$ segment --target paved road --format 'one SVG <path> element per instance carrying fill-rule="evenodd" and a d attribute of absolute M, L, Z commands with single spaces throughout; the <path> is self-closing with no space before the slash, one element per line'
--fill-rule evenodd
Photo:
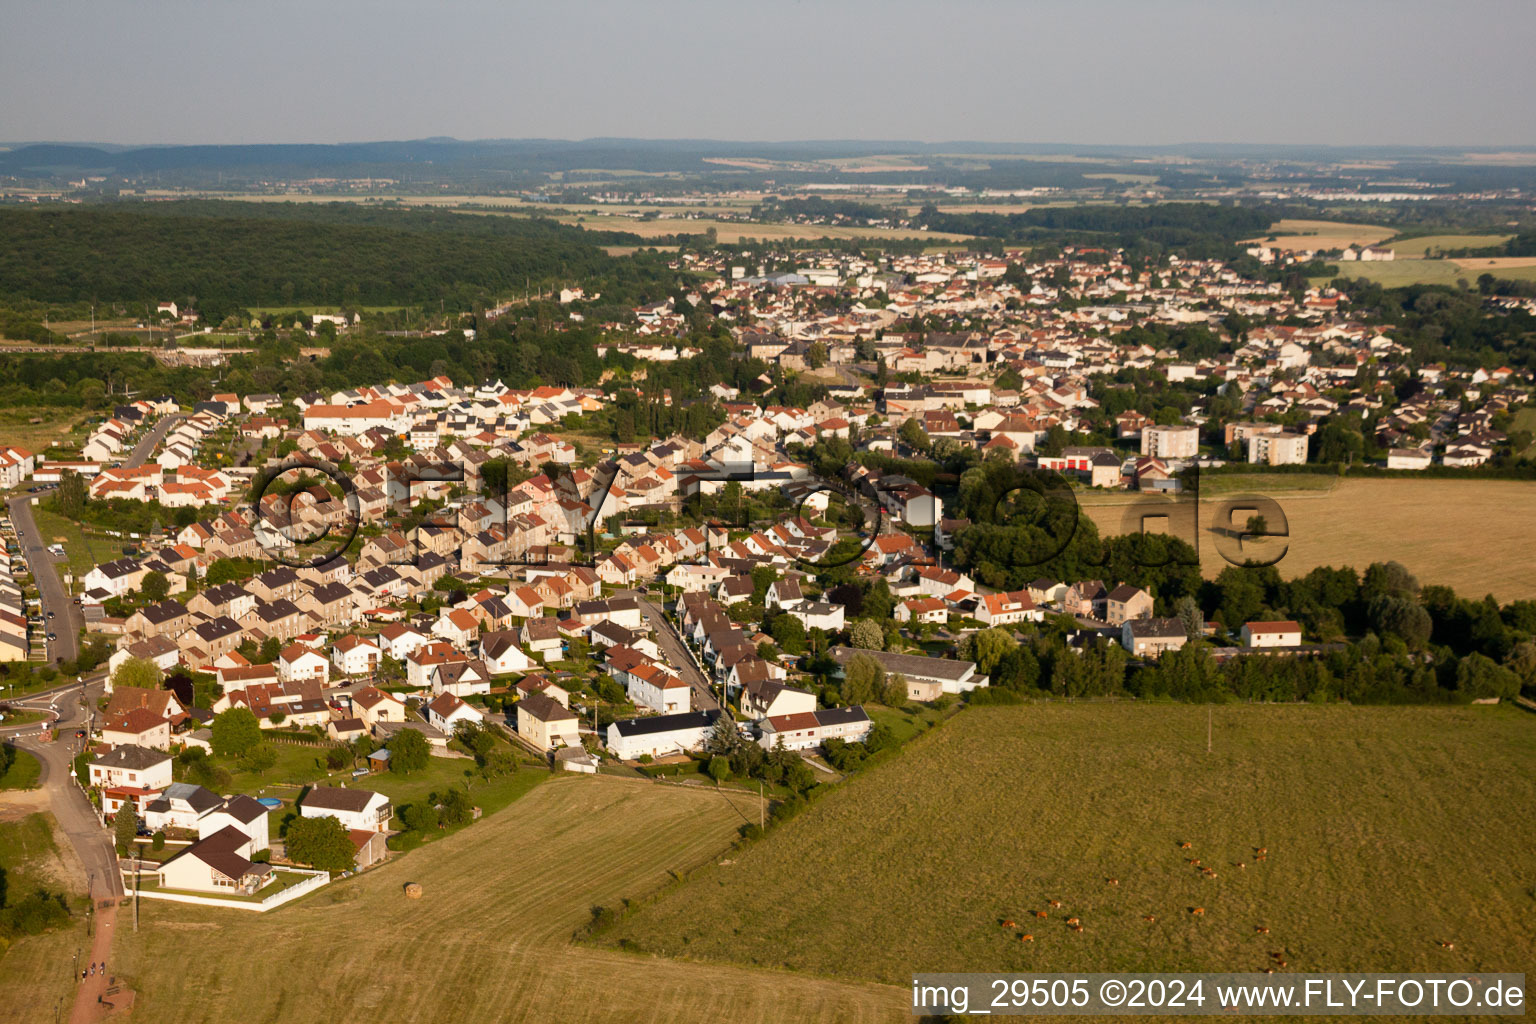
<path fill-rule="evenodd" d="M 692 655 L 671 623 L 666 619 L 660 604 L 636 592 L 635 596 L 647 621 L 656 635 L 657 641 L 668 662 L 678 669 L 681 676 L 693 689 L 693 705 L 695 710 L 713 710 L 720 706 L 711 691 L 709 680 L 699 668 Z"/>
<path fill-rule="evenodd" d="M 9 507 L 12 521 L 20 545 L 33 574 L 40 596 L 44 631 L 56 632 L 58 639 L 47 644 L 49 661 L 56 662 L 77 659 L 79 651 L 79 632 L 83 625 L 83 615 L 73 602 L 59 577 L 53 557 L 46 549 L 44 540 L 33 519 L 31 494 L 10 498 Z M 49 492 L 45 491 L 34 497 L 40 498 Z M 55 618 L 47 617 L 51 611 Z"/>
<path fill-rule="evenodd" d="M 125 468 L 135 468 L 144 464 L 169 431 L 184 418 L 181 413 L 164 416 L 140 439 L 124 463 Z"/>
<path fill-rule="evenodd" d="M 72 684 L 13 700 L 11 704 L 55 715 L 59 739 L 45 743 L 38 736 L 48 722 L 0 729 L 0 738 L 36 756 L 41 764 L 40 783 L 60 830 L 68 838 L 88 876 L 89 893 L 94 904 L 91 945 L 78 967 L 88 972 L 89 964 L 98 964 L 98 970 L 80 980 L 69 1018 L 72 1024 L 90 1024 L 104 1017 L 108 1009 L 101 1001 L 107 995 L 111 977 L 101 965 L 111 965 L 110 950 L 116 923 L 115 902 L 125 894 L 111 832 L 100 825 L 93 807 L 70 776 L 71 762 L 86 742 L 73 734 L 87 725 L 87 710 L 103 692 L 103 676 L 87 681 L 82 702 L 82 687 Z"/>
<path fill-rule="evenodd" d="M 37 737 L 44 723 L 34 723 L 5 731 L 15 746 L 36 756 L 41 764 L 40 784 L 49 796 L 51 809 L 61 829 L 71 842 L 91 880 L 92 896 L 98 900 L 123 895 L 123 890 L 111 834 L 99 824 L 94 808 L 70 777 L 71 762 L 86 741 L 74 737 L 74 732 L 86 726 L 87 714 L 81 705 L 79 683 L 13 700 L 14 705 L 35 710 L 50 711 L 58 715 L 56 726 L 60 738 L 52 742 L 43 742 Z M 92 707 L 103 691 L 103 682 L 99 679 L 86 685 L 86 699 Z"/>

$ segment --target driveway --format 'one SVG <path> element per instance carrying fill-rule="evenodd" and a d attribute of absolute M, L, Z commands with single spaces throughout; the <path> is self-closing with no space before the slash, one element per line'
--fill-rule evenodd
<path fill-rule="evenodd" d="M 35 495 L 23 495 L 9 499 L 9 510 L 19 543 L 33 574 L 41 600 L 41 613 L 44 619 L 43 630 L 57 633 L 59 639 L 47 642 L 48 660 L 53 663 L 77 659 L 79 651 L 79 633 L 83 625 L 83 615 L 71 599 L 58 574 L 53 556 L 46 550 L 44 540 L 32 517 L 32 501 L 48 493 L 52 490 Z M 50 612 L 54 613 L 54 618 L 48 618 Z"/>
<path fill-rule="evenodd" d="M 693 688 L 692 701 L 695 710 L 713 710 L 720 706 L 711 691 L 710 682 L 699 668 L 692 655 L 658 603 L 638 592 L 633 592 L 644 617 L 655 634 L 659 645 L 668 662 L 679 671 L 680 676 Z"/>

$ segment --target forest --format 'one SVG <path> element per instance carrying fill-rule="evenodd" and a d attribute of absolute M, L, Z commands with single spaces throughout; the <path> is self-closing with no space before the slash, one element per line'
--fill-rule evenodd
<path fill-rule="evenodd" d="M 467 310 L 492 300 L 571 282 L 632 284 L 654 272 L 644 261 L 608 257 L 600 244 L 641 244 L 639 237 L 617 232 L 588 232 L 541 218 L 484 216 L 349 204 L 308 204 L 187 201 L 93 205 L 64 208 L 0 208 L 0 234 L 8 243 L 0 252 L 0 297 L 44 302 L 120 304 L 135 312 L 150 303 L 171 300 L 194 305 L 212 324 L 249 307 L 307 305 L 358 306 L 443 304 L 453 310 Z"/>

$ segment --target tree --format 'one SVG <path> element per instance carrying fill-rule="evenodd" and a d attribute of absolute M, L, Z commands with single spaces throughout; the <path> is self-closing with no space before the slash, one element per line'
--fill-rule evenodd
<path fill-rule="evenodd" d="M 335 872 L 351 869 L 354 865 L 355 851 L 346 829 L 336 817 L 327 815 L 314 817 L 297 817 L 290 822 L 284 840 L 288 859 L 323 870 Z"/>
<path fill-rule="evenodd" d="M 844 703 L 850 705 L 861 704 L 875 700 L 877 695 L 882 694 L 885 686 L 885 674 L 882 666 L 877 660 L 867 654 L 857 654 L 850 658 L 844 668 L 844 676 L 840 692 L 840 696 Z"/>
<path fill-rule="evenodd" d="M 707 772 L 717 785 L 730 777 L 731 771 L 729 759 L 720 755 L 713 755 L 708 763 Z"/>
<path fill-rule="evenodd" d="M 901 673 L 891 673 L 886 679 L 883 694 L 879 701 L 889 707 L 898 708 L 906 704 L 908 697 L 908 687 L 906 679 Z"/>
<path fill-rule="evenodd" d="M 428 764 L 430 753 L 425 736 L 418 730 L 406 728 L 395 733 L 389 744 L 390 755 L 389 764 L 391 773 L 405 774 L 424 769 Z"/>
<path fill-rule="evenodd" d="M 259 773 L 269 770 L 277 764 L 277 756 L 275 750 L 267 743 L 259 742 L 251 747 L 237 759 L 237 766 L 240 770 L 252 773 Z"/>
<path fill-rule="evenodd" d="M 1457 691 L 1471 699 L 1484 699 L 1495 698 L 1507 700 L 1518 696 L 1520 691 L 1520 679 L 1513 671 L 1498 664 L 1483 654 L 1475 652 L 1461 659 L 1457 669 Z"/>
<path fill-rule="evenodd" d="M 1267 525 L 1267 519 L 1262 515 L 1256 514 L 1249 517 L 1246 523 L 1245 532 L 1250 535 L 1256 537 L 1268 536 Z"/>
<path fill-rule="evenodd" d="M 158 571 L 151 571 L 145 574 L 140 586 L 140 593 L 147 601 L 158 602 L 164 600 L 169 594 L 170 586 L 169 581 L 165 574 Z"/>
<path fill-rule="evenodd" d="M 134 802 L 130 799 L 123 802 L 116 813 L 114 821 L 114 836 L 117 850 L 120 855 L 126 855 L 131 847 L 138 833 L 139 821 Z"/>
<path fill-rule="evenodd" d="M 62 473 L 54 501 L 59 513 L 69 519 L 78 520 L 84 510 L 88 497 L 88 492 L 84 478 L 75 472 L 66 470 Z"/>
<path fill-rule="evenodd" d="M 147 659 L 130 657 L 120 664 L 112 676 L 113 689 L 125 688 L 158 689 L 162 679 L 162 674 L 159 668 L 154 662 Z"/>
<path fill-rule="evenodd" d="M 930 440 L 927 432 L 920 421 L 914 417 L 904 421 L 898 432 L 900 439 L 909 447 L 920 452 L 927 452 L 930 447 Z"/>
<path fill-rule="evenodd" d="M 745 743 L 744 739 L 736 722 L 728 710 L 722 709 L 706 740 L 705 749 L 708 753 L 729 756 Z"/>
<path fill-rule="evenodd" d="M 211 740 L 214 753 L 221 756 L 239 756 L 262 741 L 258 719 L 248 708 L 235 707 L 216 715 L 211 726 Z"/>
<path fill-rule="evenodd" d="M 806 650 L 806 635 L 804 625 L 798 618 L 786 613 L 781 613 L 774 617 L 770 627 L 770 633 L 781 650 L 788 654 L 799 655 Z"/>
<path fill-rule="evenodd" d="M 972 636 L 970 645 L 971 657 L 976 663 L 978 671 L 985 675 L 991 675 L 1004 657 L 1018 645 L 1011 632 L 1000 628 L 991 627 L 977 632 Z"/>
<path fill-rule="evenodd" d="M 884 632 L 880 624 L 870 619 L 857 619 L 849 626 L 849 635 L 852 646 L 867 650 L 884 650 L 885 640 Z"/>
<path fill-rule="evenodd" d="M 1174 609 L 1175 616 L 1179 619 L 1188 639 L 1197 639 L 1204 634 L 1204 616 L 1199 606 L 1193 597 L 1184 594 L 1175 602 Z"/>

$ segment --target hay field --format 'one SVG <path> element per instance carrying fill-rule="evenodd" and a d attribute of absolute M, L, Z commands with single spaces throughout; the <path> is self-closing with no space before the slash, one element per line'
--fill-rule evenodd
<path fill-rule="evenodd" d="M 1514 236 L 1510 234 L 1441 234 L 1404 239 L 1392 240 L 1388 244 L 1395 252 L 1398 258 L 1409 257 L 1418 258 L 1433 250 L 1451 250 L 1486 247 L 1502 244 Z"/>
<path fill-rule="evenodd" d="M 556 220 L 591 230 L 628 232 L 648 239 L 675 234 L 701 234 L 713 228 L 721 243 L 736 243 L 745 238 L 764 240 L 787 238 L 895 239 L 919 238 L 942 241 L 965 241 L 968 236 L 943 232 L 928 232 L 912 229 L 782 223 L 761 223 L 726 221 L 704 218 L 660 217 L 649 221 L 607 214 L 578 217 L 562 216 Z"/>
<path fill-rule="evenodd" d="M 1536 721 L 1521 709 L 1231 705 L 1213 711 L 1214 753 L 1206 754 L 1206 707 L 1120 702 L 976 707 L 914 741 L 902 756 L 861 774 L 727 864 L 712 868 L 623 921 L 612 934 L 664 955 L 772 966 L 900 984 L 916 971 L 1259 971 L 1281 950 L 1292 971 L 1536 970 L 1536 821 L 1514 810 L 1536 802 Z M 1068 916 L 1081 917 L 1083 933 L 1068 929 Z"/>
<path fill-rule="evenodd" d="M 598 777 L 554 779 L 476 825 L 266 915 L 166 904 L 145 903 L 140 932 L 119 935 L 115 965 L 138 993 L 135 1021 L 320 1024 L 341 1020 L 661 1022 L 895 1020 L 902 1005 L 902 991 L 734 968 L 695 966 L 570 945 L 573 930 L 590 918 L 590 908 L 646 895 L 678 873 L 719 857 L 748 813 L 755 821 L 756 797 Z M 422 900 L 407 900 L 401 890 L 408 881 L 424 885 Z"/>
<path fill-rule="evenodd" d="M 1212 577 L 1227 565 L 1215 545 L 1215 520 L 1226 497 L 1242 492 L 1269 495 L 1281 505 L 1289 524 L 1288 551 L 1277 567 L 1286 578 L 1302 575 L 1320 565 L 1364 567 L 1375 561 L 1397 560 L 1407 566 L 1423 583 L 1446 584 L 1468 598 L 1492 593 L 1500 602 L 1536 598 L 1536 519 L 1536 482 L 1430 478 L 1343 478 L 1254 474 L 1209 477 L 1201 505 L 1200 553 L 1204 574 Z M 1081 495 L 1080 504 L 1104 534 L 1120 532 L 1126 506 L 1138 499 L 1133 495 Z"/>
<path fill-rule="evenodd" d="M 1341 249 L 1351 245 L 1373 245 L 1395 234 L 1392 229 L 1377 225 L 1305 219 L 1283 219 L 1274 223 L 1266 234 L 1246 241 L 1292 249 Z"/>

